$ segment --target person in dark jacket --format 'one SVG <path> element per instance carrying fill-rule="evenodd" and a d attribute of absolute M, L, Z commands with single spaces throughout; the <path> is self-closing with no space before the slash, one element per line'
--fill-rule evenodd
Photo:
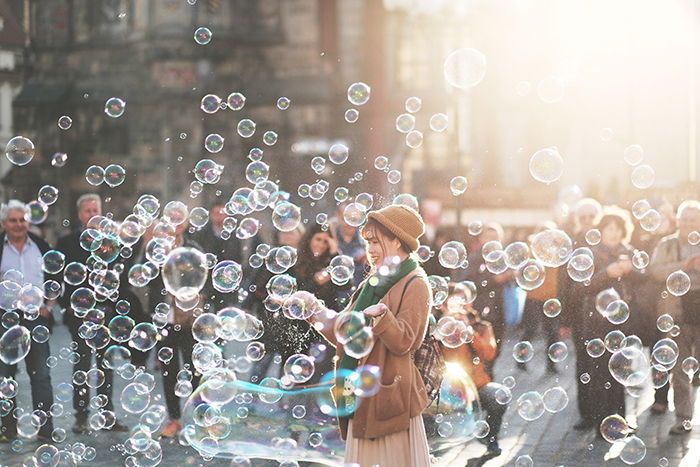
<path fill-rule="evenodd" d="M 50 250 L 49 245 L 41 238 L 28 232 L 27 209 L 25 204 L 16 200 L 10 200 L 0 211 L 0 219 L 3 231 L 0 235 L 0 272 L 4 280 L 6 272 L 14 270 L 14 279 L 17 287 L 34 287 L 44 292 L 45 273 L 42 268 L 44 254 Z M 42 411 L 46 415 L 45 422 L 38 430 L 37 439 L 44 442 L 50 442 L 53 429 L 53 420 L 50 414 L 50 408 L 53 403 L 53 394 L 49 368 L 45 361 L 50 355 L 49 341 L 40 342 L 35 339 L 31 344 L 27 354 L 23 357 L 29 377 L 34 411 Z M 50 309 L 53 305 L 52 300 L 40 304 L 38 308 L 19 303 L 20 296 L 5 312 L 16 312 L 20 317 L 19 326 L 30 332 L 46 332 L 52 328 L 53 320 Z M 2 427 L 0 431 L 0 441 L 9 442 L 17 438 L 17 420 L 13 415 L 13 411 L 2 410 Z M 15 378 L 18 362 L 14 360 L 22 355 L 2 355 L 0 362 L 0 378 Z M 0 337 L 8 332 L 18 332 L 12 327 L 1 332 Z M 17 409 L 15 397 L 10 400 L 12 409 Z M 28 319 L 29 314 L 36 315 Z"/>
<path fill-rule="evenodd" d="M 88 345 L 85 338 L 80 335 L 80 328 L 85 319 L 76 315 L 71 304 L 71 296 L 79 288 L 86 287 L 87 279 L 82 283 L 76 283 L 73 278 L 66 282 L 64 274 L 63 293 L 57 300 L 64 311 L 64 321 L 70 332 L 72 339 L 77 345 L 76 351 L 81 357 L 74 364 L 73 371 L 86 372 L 93 368 L 92 359 L 94 354 L 95 367 L 104 372 L 104 383 L 96 389 L 97 393 L 106 396 L 107 402 L 105 409 L 113 411 L 112 395 L 113 391 L 113 371 L 102 365 L 105 348 L 94 350 Z M 65 255 L 65 264 L 78 263 L 86 266 L 92 253 L 81 245 L 81 238 L 91 219 L 102 217 L 101 200 L 97 194 L 89 193 L 79 197 L 77 201 L 77 213 L 81 228 L 62 237 L 57 242 L 56 249 Z M 73 390 L 73 404 L 76 420 L 72 430 L 76 433 L 85 433 L 89 430 L 88 422 L 90 399 L 90 387 L 75 384 Z M 120 277 L 119 298 L 127 300 L 130 306 L 128 316 L 138 322 L 140 321 L 141 307 L 137 298 L 131 293 L 126 275 L 128 267 L 124 258 L 119 258 L 109 266 L 113 270 L 116 264 L 122 264 L 125 268 Z M 116 315 L 113 302 L 108 299 L 96 305 L 104 314 L 104 324 L 107 325 Z M 116 421 L 109 429 L 113 431 L 127 431 L 127 427 Z"/>
<path fill-rule="evenodd" d="M 608 352 L 596 358 L 590 356 L 587 352 L 587 343 L 596 338 L 604 340 L 607 334 L 614 330 L 620 330 L 626 335 L 633 334 L 630 321 L 615 325 L 602 313 L 610 310 L 597 311 L 596 302 L 600 293 L 613 288 L 618 297 L 633 308 L 633 296 L 635 289 L 643 279 L 642 274 L 635 269 L 631 261 L 633 250 L 628 242 L 633 228 L 627 212 L 620 209 L 610 207 L 605 210 L 597 223 L 596 227 L 601 233 L 601 242 L 591 248 L 594 255 L 594 272 L 588 287 L 578 289 L 581 295 L 583 315 L 574 320 L 573 337 L 576 348 L 576 374 L 578 386 L 578 407 L 582 419 L 574 426 L 577 430 L 598 427 L 603 418 L 616 413 L 625 417 L 625 388 L 611 376 L 608 366 L 610 356 Z"/>

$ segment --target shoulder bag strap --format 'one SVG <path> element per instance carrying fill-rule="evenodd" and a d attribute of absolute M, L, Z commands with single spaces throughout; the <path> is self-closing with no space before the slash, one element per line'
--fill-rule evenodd
<path fill-rule="evenodd" d="M 409 278 L 404 287 L 401 296 L 398 307 L 397 308 L 397 314 L 399 310 L 400 310 L 404 296 L 408 287 L 412 281 L 418 277 L 419 277 L 419 274 L 415 274 L 410 278 Z"/>

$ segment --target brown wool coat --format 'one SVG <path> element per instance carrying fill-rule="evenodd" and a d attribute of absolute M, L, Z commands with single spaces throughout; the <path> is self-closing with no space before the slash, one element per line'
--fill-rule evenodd
<path fill-rule="evenodd" d="M 375 339 L 374 345 L 369 355 L 360 361 L 360 365 L 378 365 L 381 370 L 381 382 L 379 391 L 373 396 L 361 399 L 358 407 L 353 416 L 353 437 L 364 439 L 372 439 L 409 429 L 409 419 L 418 415 L 426 408 L 429 402 L 421 376 L 413 363 L 411 353 L 420 347 L 425 335 L 430 307 L 431 291 L 424 271 L 419 267 L 397 282 L 381 300 L 390 310 L 376 324 L 373 328 Z M 337 357 L 342 356 L 342 347 L 336 340 L 332 326 L 328 326 L 320 331 L 335 348 Z M 348 419 L 340 419 L 341 437 L 346 440 Z M 420 276 L 409 284 L 402 301 L 401 308 L 397 310 L 405 284 L 414 275 Z M 345 311 L 353 309 L 351 304 Z"/>

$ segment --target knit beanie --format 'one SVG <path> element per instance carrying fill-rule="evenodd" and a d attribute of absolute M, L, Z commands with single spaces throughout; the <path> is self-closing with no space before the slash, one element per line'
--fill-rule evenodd
<path fill-rule="evenodd" d="M 374 219 L 386 228 L 409 247 L 411 251 L 416 251 L 419 246 L 419 238 L 425 233 L 425 225 L 419 213 L 409 207 L 402 205 L 391 205 L 378 210 L 368 213 L 368 219 Z"/>

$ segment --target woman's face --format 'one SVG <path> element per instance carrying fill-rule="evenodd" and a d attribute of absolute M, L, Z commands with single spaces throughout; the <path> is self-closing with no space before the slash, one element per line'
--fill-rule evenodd
<path fill-rule="evenodd" d="M 601 231 L 601 240 L 604 245 L 613 248 L 618 246 L 622 244 L 623 236 L 623 231 L 621 227 L 615 222 L 611 222 L 604 227 Z"/>
<path fill-rule="evenodd" d="M 322 255 L 327 251 L 329 247 L 328 242 L 330 237 L 328 233 L 324 232 L 320 232 L 313 235 L 310 240 L 310 249 L 314 257 L 318 257 Z"/>
<path fill-rule="evenodd" d="M 369 261 L 372 266 L 379 266 L 388 258 L 398 256 L 401 249 L 398 239 L 389 240 L 374 229 L 366 234 L 366 251 Z"/>

